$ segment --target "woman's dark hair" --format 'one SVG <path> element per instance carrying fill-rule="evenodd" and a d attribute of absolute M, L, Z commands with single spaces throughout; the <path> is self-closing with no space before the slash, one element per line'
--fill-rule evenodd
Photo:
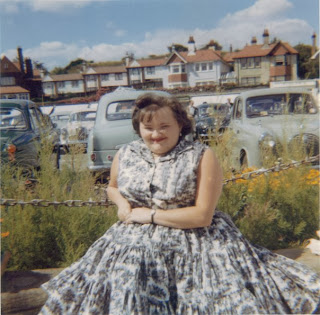
<path fill-rule="evenodd" d="M 140 123 L 146 119 L 147 121 L 151 121 L 155 112 L 161 108 L 168 106 L 172 111 L 177 122 L 182 127 L 181 132 L 181 136 L 183 137 L 192 132 L 193 128 L 193 122 L 189 117 L 186 111 L 181 104 L 177 99 L 171 96 L 165 96 L 150 92 L 139 96 L 135 102 L 135 106 L 133 110 L 132 119 L 132 124 L 135 131 L 140 137 L 140 129 L 139 127 Z"/>

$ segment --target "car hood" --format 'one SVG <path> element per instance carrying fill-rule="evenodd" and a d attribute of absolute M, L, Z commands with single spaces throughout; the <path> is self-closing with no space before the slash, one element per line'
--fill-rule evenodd
<path fill-rule="evenodd" d="M 301 133 L 319 133 L 319 124 L 318 115 L 312 115 L 307 116 L 297 115 L 293 116 L 287 115 L 286 116 L 282 115 L 282 116 L 265 117 L 253 118 L 249 120 L 251 124 L 246 124 L 246 127 L 250 129 L 250 126 L 255 126 L 261 134 L 265 132 L 269 133 L 276 138 L 283 139 L 289 138 L 294 135 Z"/>

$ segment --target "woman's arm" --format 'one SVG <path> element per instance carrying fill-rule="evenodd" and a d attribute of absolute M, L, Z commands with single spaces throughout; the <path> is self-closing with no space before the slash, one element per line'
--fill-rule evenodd
<path fill-rule="evenodd" d="M 157 210 L 153 218 L 154 223 L 165 226 L 184 229 L 209 226 L 211 224 L 212 218 L 222 190 L 223 182 L 223 177 L 222 170 L 214 153 L 211 149 L 207 149 L 200 160 L 197 176 L 197 190 L 195 206 L 189 207 L 166 210 Z M 127 216 L 126 223 L 136 222 L 141 223 L 151 223 L 151 209 L 145 208 L 134 208 L 131 213 Z"/>
<path fill-rule="evenodd" d="M 118 216 L 121 221 L 125 221 L 126 218 L 131 211 L 131 206 L 127 200 L 121 195 L 118 189 L 117 183 L 118 171 L 119 160 L 119 156 L 118 151 L 115 156 L 111 167 L 110 178 L 109 184 L 107 190 L 107 194 L 110 200 L 114 202 L 117 205 L 118 209 Z"/>

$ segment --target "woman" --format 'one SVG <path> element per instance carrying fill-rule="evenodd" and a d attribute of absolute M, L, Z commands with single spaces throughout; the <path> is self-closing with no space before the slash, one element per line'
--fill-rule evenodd
<path fill-rule="evenodd" d="M 222 188 L 222 171 L 212 150 L 199 143 L 188 142 L 183 138 L 192 130 L 192 125 L 186 113 L 176 99 L 149 93 L 137 99 L 132 119 L 134 129 L 142 138 L 122 147 L 116 155 L 112 166 L 110 183 L 107 190 L 109 198 L 117 204 L 119 221 L 91 246 L 86 255 L 44 286 L 50 296 L 41 313 L 58 314 L 231 314 L 312 313 L 319 307 L 320 291 L 319 277 L 304 266 L 262 248 L 251 245 L 240 233 L 227 215 L 215 210 Z"/>

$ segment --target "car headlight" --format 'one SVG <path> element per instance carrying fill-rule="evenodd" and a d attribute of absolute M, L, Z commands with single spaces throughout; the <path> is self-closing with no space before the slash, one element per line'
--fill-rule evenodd
<path fill-rule="evenodd" d="M 272 149 L 276 146 L 276 142 L 275 141 L 271 135 L 267 133 L 265 133 L 261 135 L 259 139 L 259 143 L 260 147 L 264 148 L 268 148 Z"/>

